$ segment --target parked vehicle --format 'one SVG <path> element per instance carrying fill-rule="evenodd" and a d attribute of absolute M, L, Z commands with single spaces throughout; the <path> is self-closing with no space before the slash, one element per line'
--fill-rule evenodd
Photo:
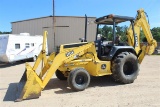
<path fill-rule="evenodd" d="M 1 34 L 0 37 L 0 62 L 12 62 L 28 59 L 33 59 L 31 60 L 35 61 L 38 55 L 42 49 L 43 36 L 40 35 L 32 36 L 28 33 L 21 33 L 19 34 Z M 48 49 L 46 45 L 47 50 L 46 53 L 47 55 L 48 53 Z"/>

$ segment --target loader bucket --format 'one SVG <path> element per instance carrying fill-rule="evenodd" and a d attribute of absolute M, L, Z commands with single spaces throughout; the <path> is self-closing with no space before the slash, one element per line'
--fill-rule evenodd
<path fill-rule="evenodd" d="M 16 95 L 17 99 L 14 101 L 18 102 L 23 100 L 24 99 L 29 99 L 38 98 L 41 94 L 41 90 L 43 89 L 41 83 L 42 85 L 42 83 L 41 79 L 37 76 L 36 72 L 32 70 L 32 68 L 27 62 L 26 65 L 26 69 L 19 83 L 18 84 L 17 89 L 18 87 L 18 91 Z"/>

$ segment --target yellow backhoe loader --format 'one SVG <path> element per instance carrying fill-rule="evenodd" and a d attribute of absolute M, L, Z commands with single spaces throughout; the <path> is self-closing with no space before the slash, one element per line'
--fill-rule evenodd
<path fill-rule="evenodd" d="M 18 85 L 17 99 L 14 101 L 21 101 L 24 99 L 38 98 L 41 94 L 41 92 L 45 87 L 54 74 L 56 74 L 57 78 L 61 80 L 67 80 L 69 87 L 75 91 L 81 91 L 87 88 L 90 82 L 90 76 L 99 76 L 112 75 L 115 81 L 125 84 L 133 83 L 137 77 L 139 72 L 139 66 L 143 59 L 146 53 L 153 54 L 154 50 L 158 43 L 153 39 L 148 22 L 147 21 L 145 13 L 143 9 L 139 9 L 137 13 L 138 13 L 136 19 L 132 17 L 115 15 L 111 14 L 96 19 L 95 22 L 97 25 L 97 30 L 96 39 L 94 42 L 82 42 L 78 43 L 66 44 L 61 45 L 58 53 L 54 52 L 47 58 L 45 53 L 47 53 L 45 49 L 46 45 L 47 31 L 44 32 L 43 45 L 42 50 L 37 59 L 33 67 L 26 63 L 26 69 Z M 129 21 L 131 24 L 127 31 L 128 43 L 116 43 L 116 26 L 121 23 Z M 112 41 L 105 40 L 98 34 L 98 30 L 101 25 L 109 25 L 113 27 Z M 140 44 L 140 28 L 142 28 L 144 32 L 148 42 L 147 46 Z M 42 65 L 43 63 L 42 69 L 39 74 L 36 70 L 41 61 Z M 86 35 L 84 40 L 86 41 Z"/>

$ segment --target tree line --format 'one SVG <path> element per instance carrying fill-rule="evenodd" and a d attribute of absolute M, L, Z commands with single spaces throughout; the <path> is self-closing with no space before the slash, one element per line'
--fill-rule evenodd
<path fill-rule="evenodd" d="M 103 26 L 103 27 L 98 29 L 98 34 L 102 34 L 107 40 L 112 40 L 113 36 L 112 35 L 113 30 L 111 26 L 105 26 L 107 25 Z M 126 33 L 128 28 L 127 26 L 117 26 L 116 29 L 116 35 L 120 35 L 121 36 L 121 40 L 124 41 L 128 40 L 127 39 Z M 151 32 L 154 39 L 158 42 L 160 42 L 160 27 L 155 27 L 151 29 Z M 147 41 L 145 36 L 143 30 L 140 30 L 140 41 L 142 42 L 146 42 Z"/>
<path fill-rule="evenodd" d="M 11 30 L 10 32 L 1 32 L 0 30 L 0 34 L 11 34 Z"/>
<path fill-rule="evenodd" d="M 113 36 L 112 37 L 112 32 L 113 30 L 111 26 L 103 26 L 103 27 L 98 29 L 98 34 L 102 34 L 106 39 L 107 37 L 107 40 L 112 40 Z M 116 31 L 116 35 L 120 35 L 122 40 L 125 41 L 127 40 L 126 33 L 126 32 L 128 28 L 127 26 L 117 26 L 116 29 L 117 33 Z M 151 29 L 151 32 L 154 39 L 158 42 L 160 42 L 160 27 L 155 27 Z M 140 41 L 142 42 L 146 42 L 146 38 L 143 31 L 141 29 L 140 34 Z M 1 32 L 0 30 L 0 34 L 10 34 L 13 32 L 9 31 L 11 32 Z"/>

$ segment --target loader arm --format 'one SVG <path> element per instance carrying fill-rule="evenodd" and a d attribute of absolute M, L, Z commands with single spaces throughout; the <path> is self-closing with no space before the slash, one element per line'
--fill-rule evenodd
<path fill-rule="evenodd" d="M 43 71 L 43 76 L 41 77 L 43 77 L 45 73 L 46 75 L 43 80 L 42 83 L 42 88 L 44 88 L 47 84 L 55 72 L 59 67 L 60 66 L 69 62 L 79 57 L 80 56 L 84 55 L 87 51 L 87 50 L 93 46 L 94 46 L 94 43 L 88 43 L 88 44 L 78 47 L 70 51 L 66 52 L 59 53 L 57 56 L 56 55 L 52 63 L 48 68 L 48 69 Z"/>
<path fill-rule="evenodd" d="M 46 42 L 45 41 L 47 37 L 47 32 L 45 32 L 44 35 L 43 47 L 41 52 L 39 55 L 37 60 L 36 61 L 34 66 L 32 68 L 27 62 L 26 65 L 26 70 L 23 75 L 18 85 L 18 90 L 17 99 L 14 101 L 21 101 L 24 99 L 38 98 L 41 94 L 41 92 L 45 87 L 56 71 L 61 65 L 69 62 L 79 57 L 80 56 L 84 55 L 87 51 L 88 49 L 93 48 L 94 44 L 94 42 L 88 43 L 84 45 L 71 49 L 73 50 L 68 50 L 58 53 L 60 54 L 55 55 L 55 53 L 53 53 L 48 57 L 50 58 L 46 59 L 45 49 L 46 45 Z M 42 65 L 42 68 L 40 73 L 38 74 L 36 71 L 37 68 L 41 61 Z M 43 66 L 44 64 L 44 68 Z"/>
<path fill-rule="evenodd" d="M 136 37 L 135 39 L 137 40 L 134 40 L 134 37 L 132 29 L 132 25 L 131 24 L 127 31 L 128 44 L 131 45 L 129 46 L 135 46 L 135 49 L 136 52 L 138 56 L 139 63 L 141 63 L 146 53 L 150 55 L 151 54 L 152 54 L 157 46 L 157 43 L 155 39 L 154 40 L 152 34 L 150 30 L 150 26 L 147 20 L 146 15 L 143 9 L 141 9 L 137 11 L 137 15 L 135 20 L 134 23 L 134 28 Z M 141 27 L 143 31 L 147 40 L 147 44 L 148 43 L 146 47 L 144 44 L 140 44 L 140 33 Z M 135 44 L 135 42 L 137 42 L 136 45 L 136 47 Z"/>

